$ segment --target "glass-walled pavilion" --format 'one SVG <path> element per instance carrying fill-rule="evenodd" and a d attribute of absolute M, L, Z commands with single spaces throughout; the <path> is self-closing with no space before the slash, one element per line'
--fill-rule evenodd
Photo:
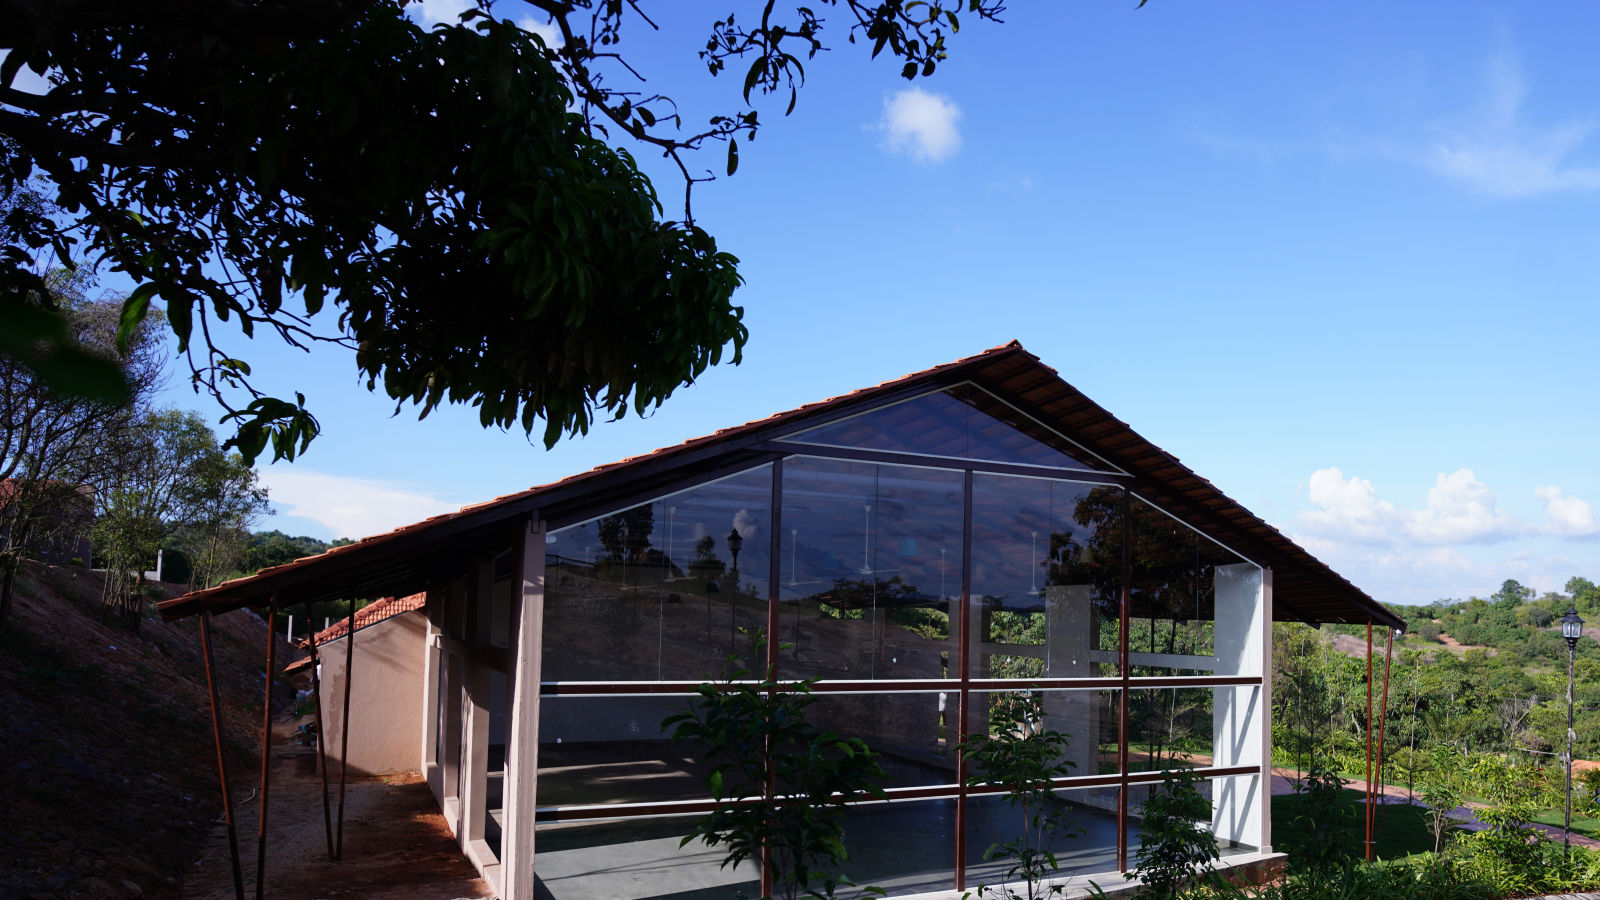
<path fill-rule="evenodd" d="M 853 806 L 847 818 L 848 878 L 900 895 L 998 882 L 1005 866 L 984 859 L 986 848 L 1014 837 L 1022 817 L 991 790 L 970 786 L 960 740 L 1011 726 L 994 712 L 1024 694 L 1040 703 L 1044 728 L 1068 733 L 1072 775 L 1057 782 L 1080 834 L 1057 842 L 1063 874 L 1121 872 L 1137 861 L 1141 801 L 1164 768 L 1190 764 L 1206 775 L 1215 832 L 1224 853 L 1258 850 L 1267 844 L 1263 763 L 1264 658 L 1269 589 L 1262 569 L 1142 498 L 1130 476 L 975 385 L 961 384 L 778 438 L 779 458 L 569 523 L 550 523 L 545 534 L 534 871 L 549 897 L 690 898 L 759 895 L 757 868 L 721 869 L 723 853 L 695 842 L 679 847 L 692 816 L 711 807 L 704 760 L 695 747 L 673 742 L 661 722 L 689 708 L 699 684 L 724 677 L 730 659 L 749 655 L 757 631 L 776 636 L 766 647 L 781 679 L 812 680 L 819 699 L 807 711 L 816 727 L 863 739 L 888 771 L 887 799 Z"/>
<path fill-rule="evenodd" d="M 757 895 L 761 874 L 753 864 L 723 870 L 721 850 L 680 839 L 711 805 L 704 748 L 672 741 L 662 721 L 690 708 L 697 686 L 724 678 L 730 658 L 814 684 L 813 725 L 861 739 L 881 757 L 887 776 L 886 797 L 848 808 L 846 876 L 897 895 L 971 890 L 1002 875 L 984 851 L 1014 835 L 1020 819 L 956 750 L 962 740 L 1048 729 L 1069 734 L 1058 794 L 1072 811 L 1073 834 L 1053 847 L 1064 873 L 1094 873 L 1106 885 L 1137 862 L 1143 800 L 1169 767 L 1196 767 L 1212 803 L 1211 828 L 1226 858 L 1270 849 L 1267 752 L 1271 680 L 1265 677 L 1272 619 L 1400 625 L 1381 605 L 1061 379 L 1015 342 L 921 373 L 443 515 L 161 604 L 168 620 L 255 605 L 276 610 L 329 599 L 427 592 L 428 630 L 414 656 L 390 662 L 422 669 L 418 763 L 464 853 L 504 898 L 722 898 Z M 767 634 L 766 659 L 751 659 L 755 634 Z M 1040 712 L 1020 724 L 1006 713 L 1025 704 Z"/>

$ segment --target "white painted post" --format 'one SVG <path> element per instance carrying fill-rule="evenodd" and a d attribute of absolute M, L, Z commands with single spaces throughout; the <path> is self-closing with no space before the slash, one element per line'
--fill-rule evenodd
<path fill-rule="evenodd" d="M 506 900 L 534 900 L 534 817 L 538 755 L 539 700 L 545 560 L 545 527 L 536 513 L 531 516 L 520 557 L 521 570 L 516 576 L 521 589 L 513 600 L 517 605 L 513 640 L 514 668 L 511 690 L 512 704 L 503 810 L 504 818 L 500 896 Z"/>
<path fill-rule="evenodd" d="M 1213 765 L 1220 767 L 1261 766 L 1261 773 L 1220 778 L 1213 783 L 1213 829 L 1218 838 L 1258 847 L 1264 846 L 1268 808 L 1262 801 L 1270 791 L 1270 732 L 1264 686 L 1222 686 L 1214 689 Z M 1267 683 L 1266 668 L 1270 653 L 1270 621 L 1262 569 L 1247 563 L 1215 567 L 1215 637 L 1216 675 L 1256 676 Z"/>
<path fill-rule="evenodd" d="M 286 634 L 286 641 L 291 645 L 293 644 L 294 626 L 294 615 L 290 613 L 287 617 Z"/>

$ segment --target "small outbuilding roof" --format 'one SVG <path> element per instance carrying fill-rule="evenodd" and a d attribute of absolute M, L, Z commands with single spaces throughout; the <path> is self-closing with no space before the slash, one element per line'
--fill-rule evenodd
<path fill-rule="evenodd" d="M 357 610 L 354 616 L 356 630 L 361 630 L 405 613 L 423 609 L 426 604 L 426 592 L 421 592 L 403 597 L 384 597 Z M 308 648 L 313 639 L 318 646 L 342 638 L 349 633 L 349 618 L 343 618 L 309 637 L 296 642 L 297 647 Z M 295 672 L 310 665 L 312 657 L 308 656 L 286 665 L 284 672 Z"/>
<path fill-rule="evenodd" d="M 159 608 L 165 619 L 273 602 L 284 606 L 341 597 L 409 594 L 424 590 L 431 579 L 448 572 L 461 552 L 513 545 L 532 514 L 560 526 L 687 480 L 709 478 L 783 454 L 769 443 L 803 425 L 836 418 L 938 388 L 972 381 L 1132 476 L 1131 489 L 1256 563 L 1274 570 L 1274 618 L 1289 621 L 1364 623 L 1403 627 L 1400 619 L 1298 545 L 1106 411 L 1014 341 L 976 355 L 659 450 L 439 516 L 162 603 Z"/>

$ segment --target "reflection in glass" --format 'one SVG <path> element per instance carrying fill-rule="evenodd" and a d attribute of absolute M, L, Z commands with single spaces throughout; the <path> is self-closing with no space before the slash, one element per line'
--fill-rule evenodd
<path fill-rule="evenodd" d="M 1220 597 L 1230 598 L 1241 567 L 1254 574 L 1260 570 L 1225 548 L 1136 496 L 1129 503 L 1130 565 L 1130 617 L 1129 640 L 1133 676 L 1204 674 L 1219 670 L 1217 661 L 1208 658 L 1217 654 L 1217 605 Z M 1226 661 L 1221 670 L 1232 671 Z"/>
<path fill-rule="evenodd" d="M 765 627 L 771 527 L 771 466 L 762 467 L 550 533 L 546 545 L 543 681 L 622 681 L 699 680 L 723 673 L 730 654 L 748 652 L 748 633 Z"/>
<path fill-rule="evenodd" d="M 1086 470 L 1111 470 L 1110 466 L 1067 439 L 984 390 L 971 384 L 963 384 L 810 429 L 789 438 L 802 443 L 1025 465 Z"/>
<path fill-rule="evenodd" d="M 893 896 L 949 889 L 954 885 L 955 830 L 955 798 L 929 800 L 906 800 L 855 805 L 847 808 L 845 815 L 845 844 L 848 855 L 841 872 L 859 885 L 877 885 Z M 852 896 L 851 892 L 842 892 L 840 896 Z"/>
<path fill-rule="evenodd" d="M 1057 801 L 1068 806 L 1069 830 L 1035 840 L 1034 847 L 1055 853 L 1058 863 L 1057 876 L 1116 871 L 1118 789 L 1114 786 L 1056 791 Z M 1011 805 L 1003 794 L 969 796 L 968 825 L 966 846 L 968 882 L 996 886 L 1006 882 L 1006 874 L 1015 863 L 1004 857 L 988 859 L 999 846 L 1012 841 L 1024 833 L 1026 819 L 1022 808 Z"/>
<path fill-rule="evenodd" d="M 659 802 L 709 798 L 709 767 L 696 747 L 671 740 L 671 730 L 661 725 L 667 718 L 690 710 L 694 698 L 680 695 L 654 695 L 634 697 L 584 696 L 545 696 L 540 698 L 538 767 L 536 802 L 539 807 L 626 803 Z"/>
<path fill-rule="evenodd" d="M 537 849 L 536 896 L 553 900 L 589 900 L 596 897 L 611 900 L 720 900 L 731 898 L 753 898 L 759 895 L 759 866 L 752 862 L 722 868 L 726 847 L 710 847 L 697 840 L 680 846 L 693 820 L 685 817 L 655 817 L 649 818 L 542 824 L 536 827 L 535 842 Z"/>
<path fill-rule="evenodd" d="M 1021 726 L 1026 733 L 1053 731 L 1065 734 L 1068 739 L 1061 757 L 1071 765 L 1066 778 L 1117 773 L 1118 731 L 1117 689 L 1073 689 L 1068 690 L 994 691 L 972 691 L 969 696 L 968 730 L 971 735 L 998 736 L 1010 731 L 1014 736 L 1018 730 L 1016 711 L 1032 700 L 1037 700 L 1042 716 Z"/>
<path fill-rule="evenodd" d="M 813 728 L 862 739 L 879 758 L 888 775 L 884 787 L 957 785 L 956 764 L 957 693 L 953 690 L 946 692 L 909 692 L 862 694 L 814 694 L 815 700 L 805 709 L 806 720 Z"/>
<path fill-rule="evenodd" d="M 504 789 L 507 782 L 508 759 L 506 749 L 509 731 L 509 707 L 508 680 L 505 673 L 492 669 L 488 674 L 490 691 L 489 714 L 489 739 L 486 756 L 486 797 L 482 835 L 497 859 L 501 858 L 502 844 Z"/>
<path fill-rule="evenodd" d="M 795 457 L 785 462 L 782 517 L 784 558 L 780 560 L 779 611 L 780 675 L 786 678 L 857 679 L 867 678 L 928 679 L 955 678 L 949 667 L 958 654 L 949 611 L 960 606 L 963 475 L 958 472 Z"/>
<path fill-rule="evenodd" d="M 1119 487 L 978 473 L 974 478 L 971 590 L 975 640 L 971 652 L 973 678 L 1079 678 L 1116 676 L 1121 583 L 1122 493 Z"/>

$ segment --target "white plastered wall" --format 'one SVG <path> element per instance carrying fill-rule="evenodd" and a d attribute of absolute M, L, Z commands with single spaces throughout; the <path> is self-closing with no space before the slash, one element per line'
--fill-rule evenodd
<path fill-rule="evenodd" d="M 427 638 L 427 621 L 422 611 L 410 611 L 356 631 L 353 651 L 348 752 L 351 775 L 375 775 L 418 770 L 417 736 L 422 729 L 422 712 L 416 701 L 424 686 L 422 655 Z M 318 645 L 322 710 L 330 771 L 337 771 L 342 741 L 347 644 L 349 636 Z"/>

